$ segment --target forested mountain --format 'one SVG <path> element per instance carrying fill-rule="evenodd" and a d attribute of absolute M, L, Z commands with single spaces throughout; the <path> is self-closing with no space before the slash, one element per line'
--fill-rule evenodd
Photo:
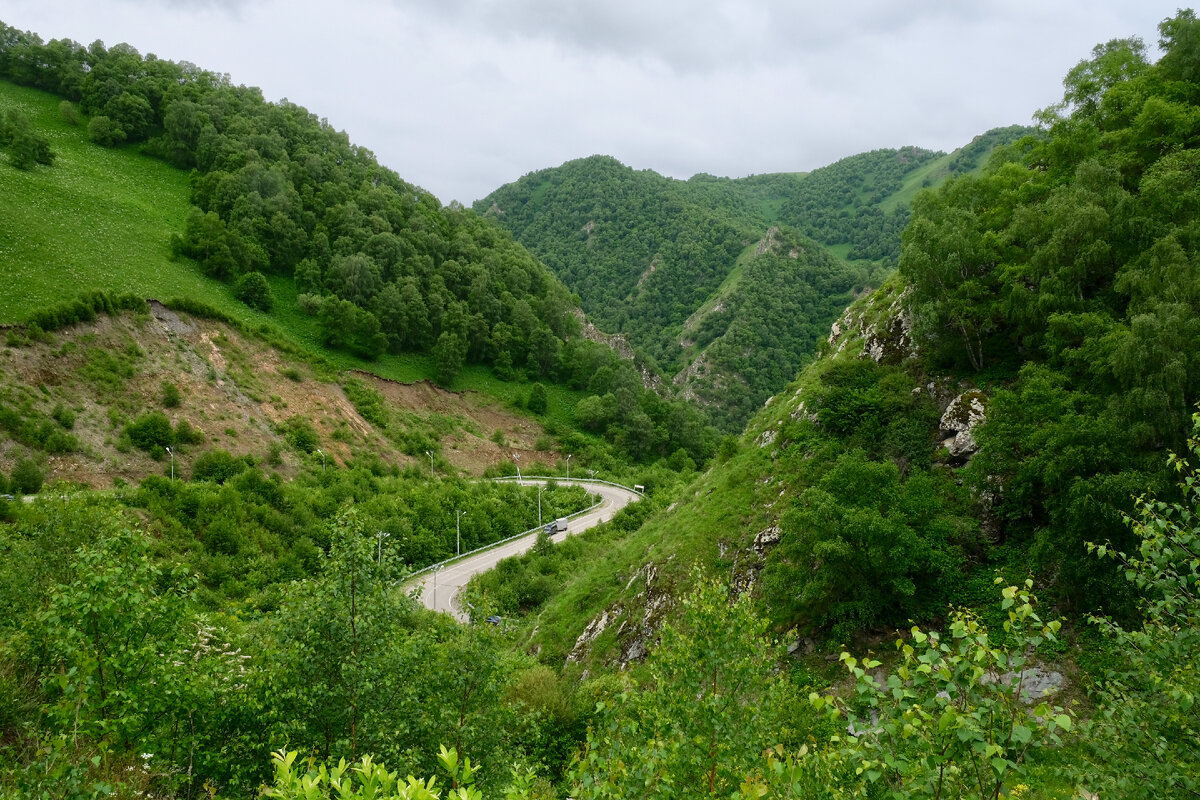
<path fill-rule="evenodd" d="M 680 520 L 722 518 L 716 509 L 731 508 L 742 521 L 709 528 L 712 560 L 731 527 L 740 532 L 731 545 L 746 545 L 755 533 L 778 526 L 779 542 L 765 562 L 764 597 L 778 624 L 850 634 L 927 613 L 959 598 L 974 576 L 990 576 L 995 568 L 1029 570 L 1062 609 L 1132 609 L 1134 595 L 1119 575 L 1086 554 L 1085 542 L 1109 540 L 1124 550 L 1133 544 L 1122 516 L 1143 491 L 1173 498 L 1165 451 L 1183 452 L 1200 392 L 1200 268 L 1196 265 L 1200 200 L 1191 180 L 1200 149 L 1200 75 L 1193 52 L 1197 23 L 1186 14 L 1164 25 L 1165 56 L 1151 65 L 1140 41 L 1111 41 L 1067 77 L 1064 103 L 1041 113 L 1047 132 L 1002 149 L 980 174 L 962 174 L 918 196 L 903 241 L 898 274 L 848 308 L 820 348 L 820 357 L 749 423 L 741 454 L 703 480 L 698 496 L 650 526 L 659 533 L 690 528 Z"/>
<path fill-rule="evenodd" d="M 886 262 L 894 265 L 899 249 L 899 234 L 907 223 L 907 208 L 896 208 L 889 215 L 880 209 L 880 204 L 902 187 L 905 176 L 946 154 L 915 147 L 906 147 L 898 150 L 878 150 L 849 157 L 812 172 L 785 199 L 779 211 L 779 220 L 794 226 L 807 235 L 828 246 L 848 245 L 847 258 Z"/>
<path fill-rule="evenodd" d="M 848 309 L 821 348 L 821 356 L 752 420 L 739 448 L 638 529 L 617 550 L 585 551 L 561 566 L 531 557 L 511 574 L 560 570 L 553 600 L 524 605 L 539 621 L 531 641 L 560 658 L 627 667 L 652 648 L 670 606 L 697 586 L 692 563 L 704 563 L 736 592 L 758 597 L 766 614 L 798 650 L 872 636 L 967 605 L 978 611 L 954 619 L 939 647 L 960 654 L 973 626 L 990 623 L 1013 633 L 1019 590 L 1005 589 L 1004 613 L 992 612 L 993 582 L 1027 580 L 1044 604 L 1068 619 L 1057 657 L 1076 658 L 1078 691 L 1090 691 L 1077 771 L 1053 757 L 1019 779 L 1033 795 L 1053 796 L 1055 786 L 1081 786 L 1122 797 L 1187 796 L 1197 788 L 1196 690 L 1200 607 L 1197 603 L 1197 403 L 1200 399 L 1200 232 L 1195 173 L 1200 151 L 1200 22 L 1189 10 L 1161 25 L 1163 57 L 1152 65 L 1139 39 L 1104 43 L 1066 77 L 1064 102 L 1040 113 L 1046 132 L 1003 149 L 980 174 L 963 174 L 919 195 L 903 239 L 898 275 Z M 874 778 L 916 793 L 945 778 L 946 753 L 932 737 L 933 768 L 865 761 Z M 921 683 L 902 671 L 871 706 L 915 709 Z M 956 715 L 983 698 L 951 679 Z M 903 736 L 905 758 L 919 752 L 920 726 Z M 1001 775 L 1022 759 L 1000 743 Z M 491 575 L 480 587 L 504 597 L 506 582 Z M 840 779 L 795 768 L 820 786 Z M 903 653 L 920 652 L 925 634 L 918 631 Z M 931 719 L 951 712 L 930 697 Z M 967 732 L 944 715 L 939 729 Z M 850 658 L 846 665 L 861 678 L 864 666 Z M 874 696 L 868 679 L 859 700 Z"/>
<path fill-rule="evenodd" d="M 373 358 L 387 349 L 437 350 L 449 374 L 467 359 L 508 362 L 544 375 L 561 340 L 571 332 L 571 300 L 560 284 L 509 238 L 471 215 L 441 207 L 437 200 L 379 165 L 372 154 L 306 110 L 289 102 L 267 103 L 258 90 L 232 84 L 228 76 L 140 54 L 128 45 L 86 47 L 63 39 L 44 44 L 37 36 L 0 28 L 0 76 L 54 93 L 79 104 L 92 140 L 108 147 L 127 142 L 144 143 L 144 150 L 196 173 L 191 186 L 195 210 L 176 242 L 178 252 L 196 259 L 208 275 L 250 286 L 253 273 L 294 275 L 300 288 L 312 298 L 303 305 L 322 320 L 329 344 Z M 245 290 L 260 305 L 270 300 Z"/>
<path fill-rule="evenodd" d="M 580 298 L 584 310 L 605 329 L 619 332 L 673 377 L 683 395 L 700 401 L 726 430 L 739 431 L 752 412 L 782 385 L 813 352 L 816 331 L 823 331 L 851 298 L 851 292 L 877 283 L 895 263 L 908 208 L 900 203 L 885 213 L 880 206 L 902 190 L 906 178 L 944 161 L 943 174 L 952 170 L 946 154 L 909 147 L 860 154 L 807 174 L 774 174 L 735 179 L 698 175 L 686 181 L 671 180 L 651 171 L 634 171 L 611 158 L 598 155 L 527 175 L 475 203 L 475 210 L 493 217 L 542 259 Z M 960 169 L 975 168 L 979 154 L 1028 130 L 1015 127 L 981 137 L 953 163 Z M 834 248 L 853 263 L 832 257 L 824 248 Z"/>
<path fill-rule="evenodd" d="M 601 397 L 628 383 L 632 396 L 622 401 L 623 418 L 596 431 L 637 459 L 650 459 L 683 451 L 700 462 L 711 453 L 715 436 L 695 409 L 654 396 L 641 387 L 639 372 L 598 344 L 580 339 L 576 303 L 562 283 L 500 227 L 463 208 L 441 206 L 435 197 L 405 182 L 317 115 L 286 101 L 267 103 L 257 89 L 233 85 L 228 76 L 140 54 L 130 46 L 81 45 L 64 39 L 45 43 L 37 36 L 0 25 L 0 77 L 64 97 L 63 118 L 81 126 L 98 146 L 132 148 L 191 171 L 191 214 L 170 242 L 176 256 L 194 259 L 204 274 L 229 283 L 236 296 L 264 312 L 307 314 L 317 321 L 324 346 L 373 361 L 385 353 L 426 353 L 435 361 L 437 382 L 448 386 L 466 364 L 489 364 L 502 379 L 568 383 L 585 390 L 600 365 L 618 379 L 597 381 L 591 390 Z M 12 108 L 4 128 L 35 133 L 24 113 Z M 276 309 L 270 279 L 288 281 L 288 307 Z M 109 286 L 75 286 L 76 291 Z"/>

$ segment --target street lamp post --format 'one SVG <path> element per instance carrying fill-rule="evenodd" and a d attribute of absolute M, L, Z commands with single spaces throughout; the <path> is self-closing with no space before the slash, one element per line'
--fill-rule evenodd
<path fill-rule="evenodd" d="M 424 453 L 429 457 L 431 474 L 432 476 L 434 472 L 434 457 L 431 451 L 428 450 Z"/>
<path fill-rule="evenodd" d="M 466 511 L 456 510 L 456 555 L 461 555 L 461 541 L 460 522 L 463 515 L 465 517 Z"/>
<path fill-rule="evenodd" d="M 174 454 L 171 447 L 165 447 L 166 452 L 169 454 L 171 463 L 171 469 L 170 473 L 172 482 L 174 479 Z"/>
<path fill-rule="evenodd" d="M 542 525 L 542 493 L 546 487 L 542 486 L 539 486 L 538 491 L 538 503 L 539 527 L 543 526 Z"/>
<path fill-rule="evenodd" d="M 382 551 L 382 541 L 390 536 L 389 532 L 382 531 L 378 531 L 377 535 L 378 545 L 377 565 L 381 565 Z"/>
<path fill-rule="evenodd" d="M 326 470 L 326 456 L 322 449 L 318 448 L 317 452 L 321 454 L 322 458 L 322 468 L 323 474 Z"/>
<path fill-rule="evenodd" d="M 570 479 L 570 461 L 573 454 L 566 454 L 566 478 L 568 482 Z"/>
<path fill-rule="evenodd" d="M 519 468 L 520 453 L 513 453 L 512 456 L 516 465 L 518 481 L 518 485 L 522 484 L 522 480 Z"/>

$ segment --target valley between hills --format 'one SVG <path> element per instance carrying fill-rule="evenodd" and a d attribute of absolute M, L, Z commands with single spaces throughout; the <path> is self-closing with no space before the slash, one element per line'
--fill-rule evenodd
<path fill-rule="evenodd" d="M 526 174 L 465 208 L 410 184 L 315 113 L 191 64 L 144 56 L 131 46 L 49 39 L 0 24 L 0 586 L 0 796 L 16 798 L 811 798 L 842 797 L 1176 798 L 1200 793 L 1200 482 L 1200 191 L 1200 20 L 1182 10 L 1161 23 L 1158 58 L 1136 37 L 1100 44 L 1065 76 L 1062 102 L 1032 113 L 1037 124 L 988 130 L 950 154 L 899 143 L 806 172 L 675 180 L 597 154 Z M 528 548 L 461 580 L 457 617 L 427 609 L 411 575 L 595 506 L 587 478 L 638 489 L 639 498 L 571 536 L 536 535 Z"/>

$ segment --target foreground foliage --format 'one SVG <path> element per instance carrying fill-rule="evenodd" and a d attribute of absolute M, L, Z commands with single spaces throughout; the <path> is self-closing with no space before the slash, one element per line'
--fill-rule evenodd
<path fill-rule="evenodd" d="M 1189 441 L 1192 462 L 1173 454 L 1169 461 L 1180 477 L 1184 501 L 1170 504 L 1147 494 L 1137 499 L 1138 515 L 1127 519 L 1139 545 L 1128 552 L 1116 552 L 1105 544 L 1091 545 L 1099 556 L 1112 558 L 1145 598 L 1140 625 L 1125 627 L 1108 618 L 1093 618 L 1113 641 L 1120 665 L 1106 674 L 1096 690 L 1100 709 L 1087 728 L 1093 750 L 1086 766 L 1100 789 L 1126 797 L 1189 797 L 1200 793 L 1200 468 L 1200 415 L 1193 415 L 1193 434 Z"/>

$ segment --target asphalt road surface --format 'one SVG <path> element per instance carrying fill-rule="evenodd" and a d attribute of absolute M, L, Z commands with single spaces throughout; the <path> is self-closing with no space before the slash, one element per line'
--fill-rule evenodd
<path fill-rule="evenodd" d="M 537 532 L 528 535 L 453 563 L 433 572 L 422 574 L 406 585 L 407 589 L 421 588 L 421 602 L 428 608 L 452 614 L 461 621 L 467 621 L 468 615 L 458 606 L 457 597 L 461 590 L 475 574 L 491 569 L 502 559 L 521 554 L 532 548 L 536 541 Z M 579 485 L 602 498 L 601 504 L 587 513 L 570 519 L 567 531 L 555 534 L 551 538 L 556 543 L 573 534 L 578 533 L 610 519 L 621 508 L 640 497 L 636 492 L 616 486 L 586 481 L 560 481 L 559 485 Z M 520 484 L 530 486 L 543 485 L 546 481 L 526 480 Z"/>

